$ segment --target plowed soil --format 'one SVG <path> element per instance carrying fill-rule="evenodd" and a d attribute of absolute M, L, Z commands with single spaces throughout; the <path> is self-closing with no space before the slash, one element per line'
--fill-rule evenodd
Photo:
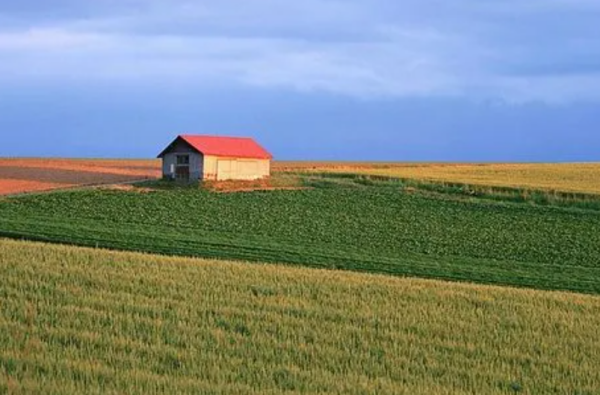
<path fill-rule="evenodd" d="M 156 178 L 160 176 L 160 162 L 155 160 L 96 160 L 64 159 L 34 159 L 20 158 L 18 159 L 0 159 L 0 195 L 43 191 L 81 186 L 113 184 Z"/>

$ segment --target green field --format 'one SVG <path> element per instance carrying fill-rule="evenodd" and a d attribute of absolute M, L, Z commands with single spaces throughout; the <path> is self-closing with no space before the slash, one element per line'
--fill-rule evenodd
<path fill-rule="evenodd" d="M 255 393 L 462 394 L 597 394 L 600 387 L 600 338 L 600 297 L 577 294 L 493 287 L 280 266 L 164 257 L 4 240 L 0 239 L 0 393 L 201 393 L 212 394 Z"/>
<path fill-rule="evenodd" d="M 594 293 L 600 293 L 600 211 L 570 207 L 558 207 L 490 200 L 460 195 L 439 194 L 419 191 L 410 192 L 388 183 L 345 186 L 338 181 L 313 180 L 314 189 L 220 194 L 191 188 L 157 190 L 147 193 L 129 191 L 86 190 L 27 196 L 0 201 L 0 236 L 179 255 L 271 262 L 379 273 Z"/>

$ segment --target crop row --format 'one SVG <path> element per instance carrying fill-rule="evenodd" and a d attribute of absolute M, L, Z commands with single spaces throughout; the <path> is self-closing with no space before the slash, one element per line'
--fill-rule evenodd
<path fill-rule="evenodd" d="M 0 383 L 0 393 L 209 393 L 213 394 L 318 393 L 430 393 L 441 394 L 464 393 L 506 394 L 515 392 L 553 394 L 596 393 L 600 380 L 597 362 L 600 355 L 600 343 L 596 335 L 600 320 L 600 297 L 382 277 L 281 267 L 276 265 L 250 265 L 202 260 L 173 258 L 5 240 L 0 240 Z"/>
<path fill-rule="evenodd" d="M 600 212 L 445 198 L 438 198 L 402 193 L 396 188 L 370 188 L 354 189 L 332 188 L 311 190 L 216 194 L 191 189 L 140 193 L 117 191 L 79 191 L 15 198 L 0 203 L 0 235 L 4 236 L 155 253 L 286 263 L 329 268 L 513 285 L 549 289 L 563 289 L 600 294 Z"/>

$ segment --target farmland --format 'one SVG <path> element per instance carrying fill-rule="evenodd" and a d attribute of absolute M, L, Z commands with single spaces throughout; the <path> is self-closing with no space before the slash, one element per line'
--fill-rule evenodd
<path fill-rule="evenodd" d="M 193 188 L 158 189 L 143 193 L 134 191 L 82 190 L 0 200 L 0 236 L 166 254 L 279 263 L 398 275 L 593 293 L 600 293 L 600 212 L 570 207 L 548 207 L 458 196 L 405 191 L 388 184 L 345 187 L 340 185 L 315 183 L 310 189 L 279 191 L 219 194 Z"/>
<path fill-rule="evenodd" d="M 411 179 L 470 184 L 484 186 L 508 187 L 584 193 L 600 194 L 600 163 L 532 164 L 475 164 L 368 162 L 329 162 L 307 161 L 301 162 L 277 161 L 272 164 L 275 174 L 284 174 L 292 172 L 336 172 L 377 175 Z M 160 162 L 156 160 L 59 159 L 17 159 L 0 159 L 0 195 L 68 188 L 79 186 L 118 183 L 160 177 Z"/>
<path fill-rule="evenodd" d="M 14 158 L 16 159 L 0 159 L 0 195 L 13 194 L 44 191 L 90 185 L 107 184 L 136 181 L 158 177 L 160 175 L 159 162 L 152 160 L 114 160 L 38 159 Z"/>
<path fill-rule="evenodd" d="M 420 164 L 368 163 L 318 162 L 314 163 L 292 162 L 286 163 L 279 163 L 279 169 L 286 171 L 323 171 L 346 172 L 423 180 L 450 182 L 486 186 L 509 187 L 529 189 L 536 189 L 583 193 L 600 194 L 600 163 L 528 164 Z"/>
<path fill-rule="evenodd" d="M 600 323 L 600 300 L 597 296 L 482 286 L 279 266 L 165 257 L 13 241 L 0 240 L 0 333 L 0 392 L 31 393 L 257 393 L 346 393 L 443 394 L 466 393 L 507 394 L 518 392 L 552 394 L 595 394 L 600 385 L 600 342 L 596 333 Z"/>
<path fill-rule="evenodd" d="M 520 177 L 514 167 L 459 166 L 380 164 L 276 163 L 274 177 L 269 182 L 212 184 L 202 188 L 152 180 L 124 187 L 78 188 L 158 177 L 158 161 L 0 161 L 0 194 L 63 188 L 52 193 L 0 197 L 0 310 L 0 354 L 0 393 L 155 393 L 375 393 L 414 394 L 494 393 L 595 394 L 600 387 L 598 327 L 600 323 L 600 196 L 595 189 L 596 164 L 585 170 L 570 164 L 558 169 L 536 165 Z M 52 242 L 47 244 L 5 238 Z"/>

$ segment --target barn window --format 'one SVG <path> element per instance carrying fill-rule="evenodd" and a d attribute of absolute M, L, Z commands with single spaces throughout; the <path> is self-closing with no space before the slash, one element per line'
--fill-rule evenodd
<path fill-rule="evenodd" d="M 189 165 L 190 161 L 189 155 L 178 155 L 177 158 L 177 165 Z"/>

